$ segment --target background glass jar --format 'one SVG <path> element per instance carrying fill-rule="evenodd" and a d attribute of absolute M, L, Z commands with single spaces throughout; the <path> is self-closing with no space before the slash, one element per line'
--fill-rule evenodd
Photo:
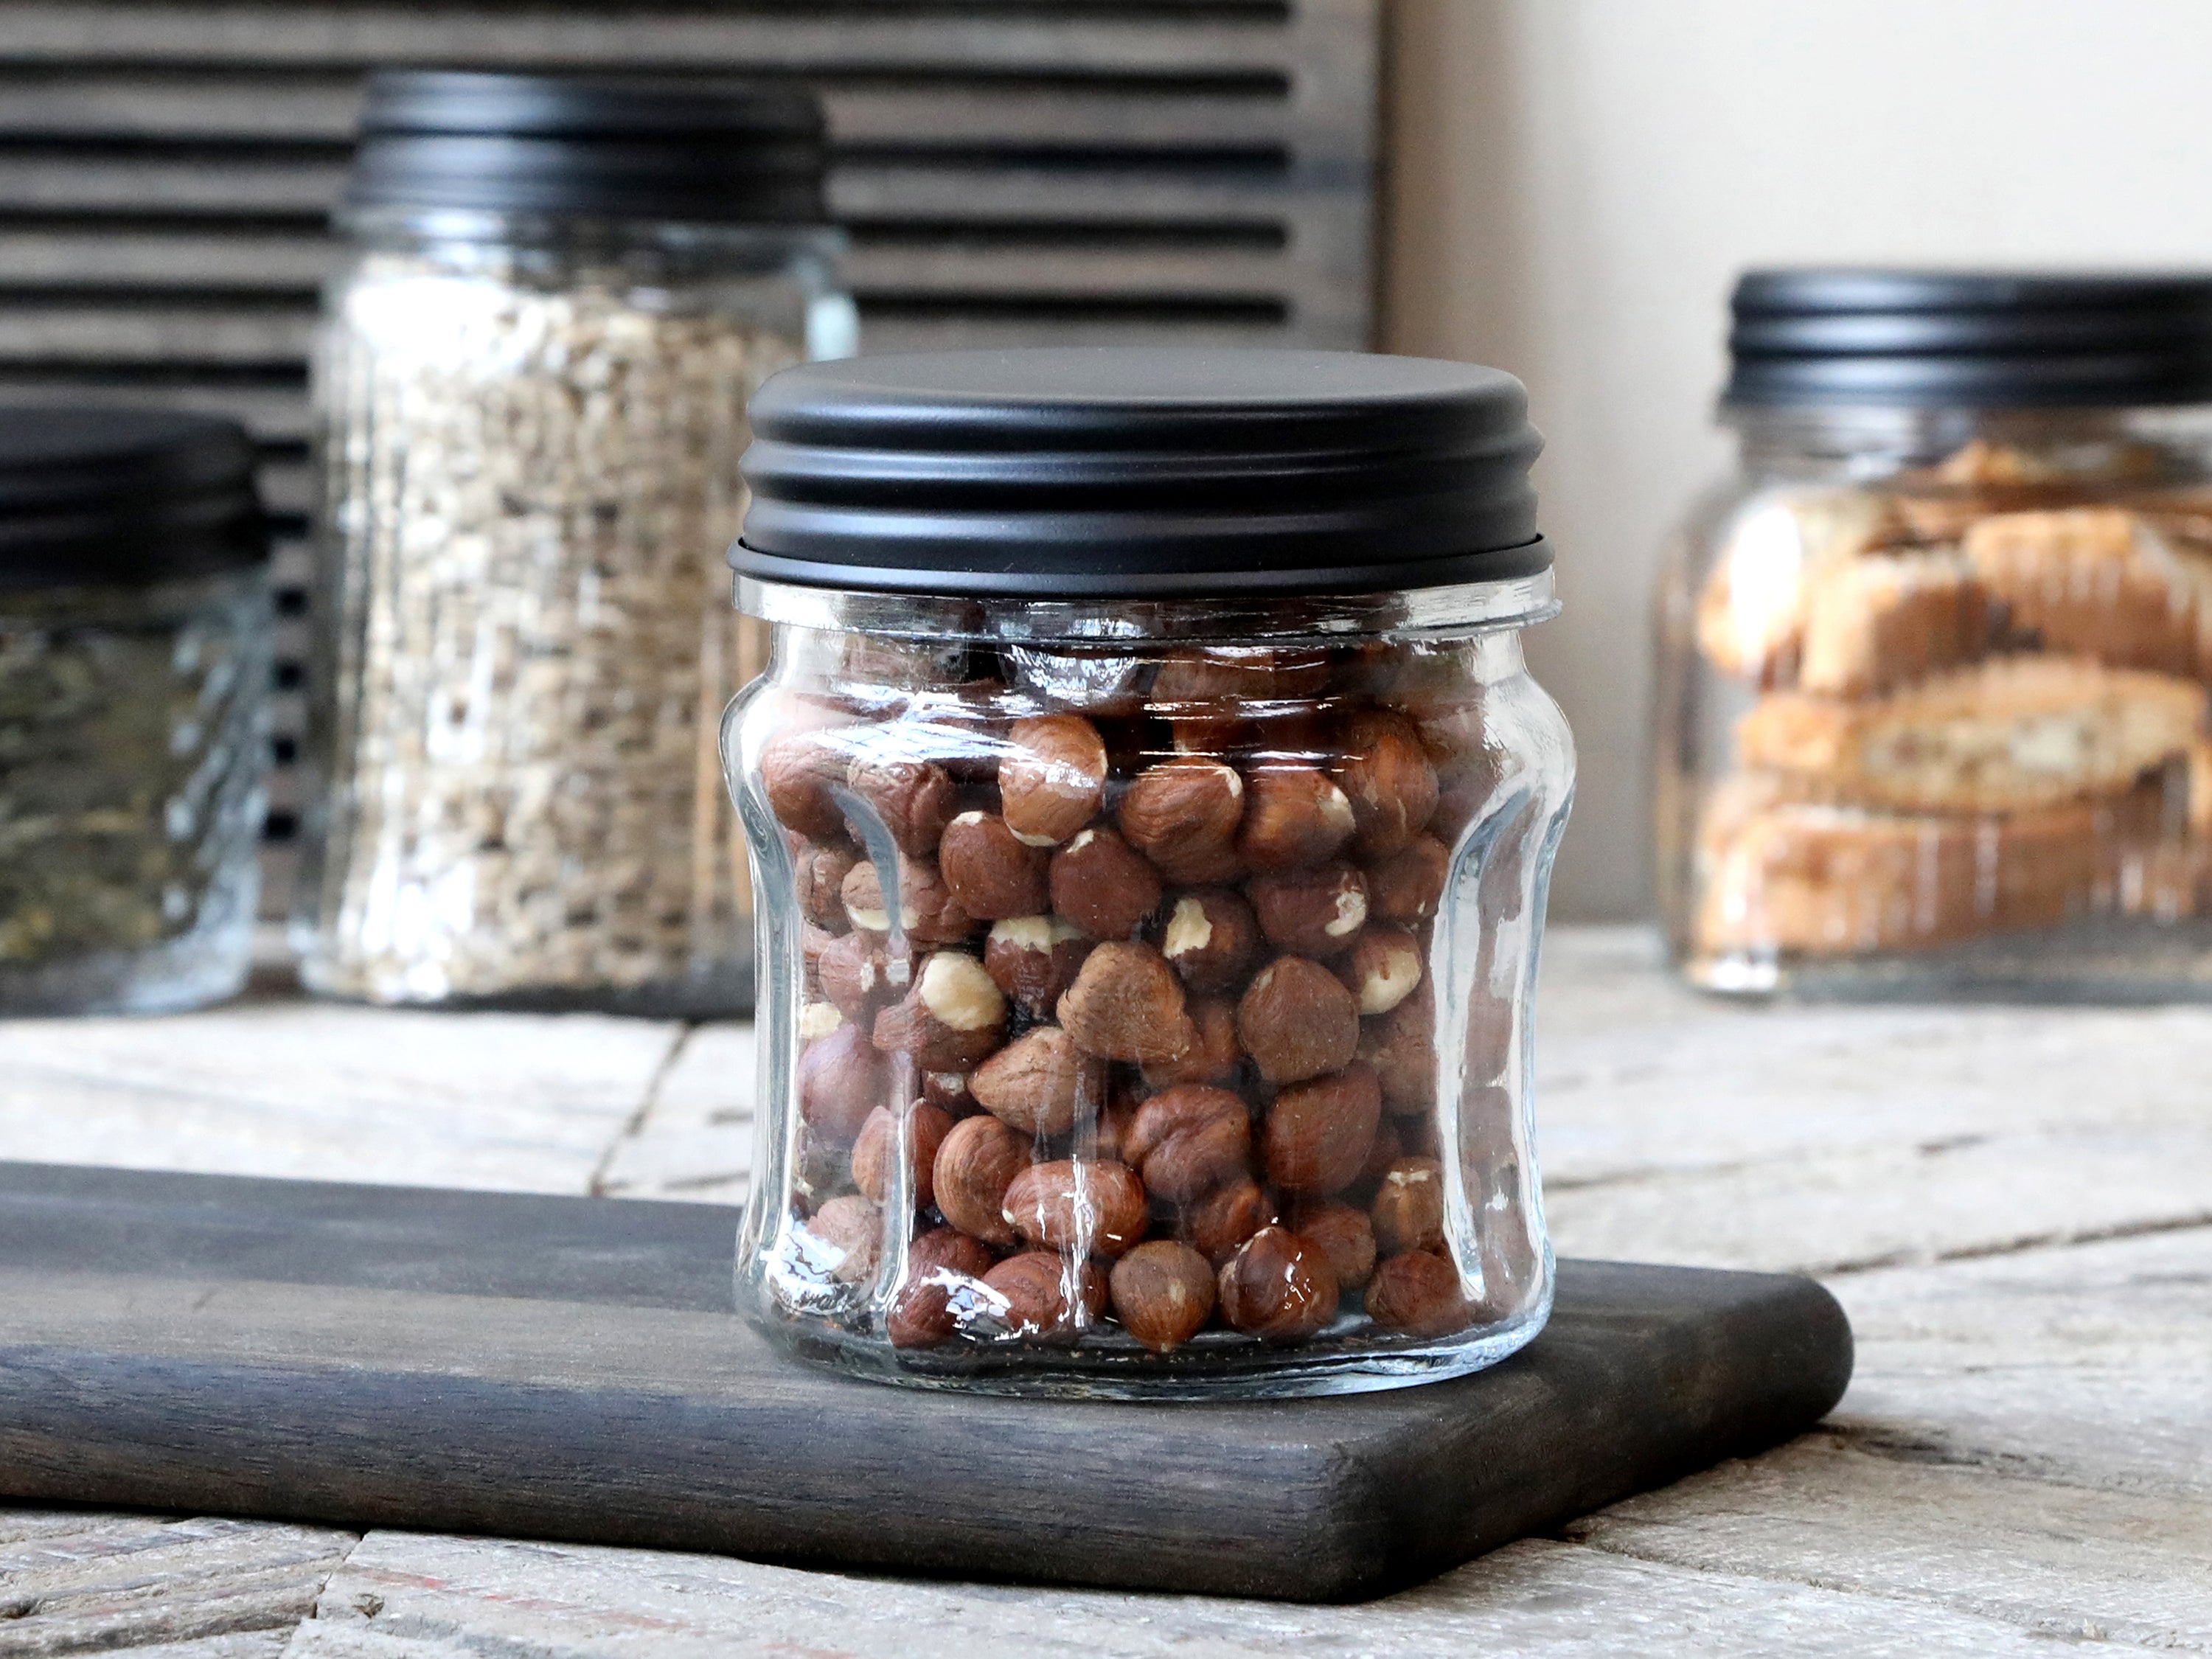
<path fill-rule="evenodd" d="M 759 641 L 730 617 L 715 558 L 741 517 L 744 401 L 766 376 L 806 356 L 852 350 L 854 309 L 836 280 L 837 234 L 820 225 L 821 115 L 810 95 L 782 91 L 676 94 L 543 77 L 436 74 L 377 77 L 343 220 L 356 251 L 331 285 L 315 380 L 325 495 L 309 758 L 319 771 L 299 929 L 306 981 L 315 990 L 388 1002 L 464 1000 L 692 1014 L 739 1012 L 750 997 L 750 892 L 714 746 L 720 711 L 760 664 Z"/>
<path fill-rule="evenodd" d="M 1660 878 L 1674 944 L 1691 979 L 1716 990 L 1911 995 L 1993 993 L 2118 999 L 2212 994 L 2212 755 L 2205 732 L 2212 632 L 2212 280 L 1796 272 L 1747 276 L 1737 295 L 1736 372 L 1723 415 L 1742 444 L 1740 472 L 1700 504 L 1678 547 L 1661 593 Z"/>
<path fill-rule="evenodd" d="M 1523 668 L 1517 630 L 1554 608 L 1524 474 L 1534 449 L 1517 383 L 1486 369 L 1314 354 L 1036 353 L 898 359 L 787 374 L 756 400 L 755 507 L 734 562 L 749 576 L 802 567 L 900 591 L 744 580 L 742 604 L 775 625 L 770 672 L 732 708 L 723 739 L 761 893 L 761 1136 L 738 1263 L 739 1306 L 796 1352 L 866 1374 L 936 1385 L 1152 1396 L 1286 1394 L 1400 1385 L 1488 1364 L 1533 1337 L 1549 1308 L 1550 1273 L 1531 1139 L 1528 1012 L 1549 871 L 1572 783 L 1565 721 Z M 1262 458 L 1278 475 L 1267 513 L 1334 501 L 1339 586 L 1425 564 L 1438 581 L 1310 599 L 1315 538 L 1285 532 L 1269 570 L 1252 570 L 1249 492 L 1204 493 Z M 1468 476 L 1425 506 L 1455 557 L 1389 542 L 1405 517 L 1395 490 L 1425 446 Z M 1181 572 L 1139 572 L 1165 497 L 1181 495 Z M 1080 474 L 1093 543 L 1064 534 L 1050 480 Z M 1243 426 L 1190 432 L 1206 403 L 1245 409 Z M 959 453 L 931 453 L 947 428 L 923 416 L 949 406 L 963 428 Z M 921 566 L 965 598 L 912 592 Z M 1152 598 L 1174 585 L 1213 586 L 1206 598 Z"/>
<path fill-rule="evenodd" d="M 250 968 L 270 738 L 270 635 L 267 536 L 252 483 L 253 452 L 242 429 L 225 420 L 118 408 L 0 410 L 0 1014 L 167 1012 L 198 1006 L 236 994 Z"/>

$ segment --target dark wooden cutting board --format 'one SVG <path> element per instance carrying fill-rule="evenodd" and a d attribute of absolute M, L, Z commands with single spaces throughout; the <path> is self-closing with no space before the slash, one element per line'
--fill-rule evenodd
<path fill-rule="evenodd" d="M 823 1375 L 780 1358 L 728 1311 L 736 1211 L 720 1207 L 264 1181 L 0 1163 L 0 1492 L 11 1497 L 710 1551 L 817 1565 L 1314 1600 L 1358 1599 L 1423 1578 L 1504 1543 L 1811 1426 L 1839 1399 L 1851 1369 L 1850 1331 L 1835 1300 L 1808 1279 L 1565 1261 L 1551 1326 L 1522 1354 L 1479 1376 L 1389 1393 L 1243 1405 L 1035 1402 L 899 1389 Z"/>

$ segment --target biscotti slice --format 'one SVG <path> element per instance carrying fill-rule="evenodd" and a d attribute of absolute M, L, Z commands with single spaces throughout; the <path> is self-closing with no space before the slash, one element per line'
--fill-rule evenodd
<path fill-rule="evenodd" d="M 2080 659 L 2029 655 L 1990 659 L 1872 701 L 1850 702 L 1792 692 L 1768 695 L 1743 718 L 1736 730 L 1742 763 L 1799 775 L 1852 805 L 1916 811 L 2003 811 L 2122 791 L 2142 774 L 2186 752 L 2205 722 L 2205 690 L 2195 682 Z"/>
<path fill-rule="evenodd" d="M 2012 629 L 2059 653 L 2094 657 L 2107 664 L 2182 675 L 2198 675 L 2212 660 L 2212 560 L 2183 551 L 2132 511 L 2110 507 L 2002 514 L 1980 520 L 1966 532 L 1961 549 L 1994 599 L 2003 606 Z"/>
<path fill-rule="evenodd" d="M 1847 955 L 1933 948 L 1987 934 L 2055 925 L 2088 908 L 2094 886 L 2098 844 L 2097 816 L 2087 804 L 1992 816 L 1896 815 L 1819 805 L 1784 804 L 1742 820 L 1723 843 L 1711 848 L 1703 870 L 1694 944 L 1704 953 Z"/>
<path fill-rule="evenodd" d="M 1954 550 L 1870 555 L 1831 562 L 1807 581 L 1798 687 L 1824 696 L 1855 697 L 1877 693 L 1982 658 L 1990 641 L 1990 607 L 1971 564 Z"/>
<path fill-rule="evenodd" d="M 1887 525 L 1887 508 L 1881 500 L 1861 491 L 1833 491 L 1769 500 L 1753 506 L 1739 518 L 1698 597 L 1695 623 L 1699 649 L 1719 671 L 1771 686 L 1787 683 L 1795 673 L 1805 623 L 1808 582 L 1820 573 L 1876 544 Z"/>

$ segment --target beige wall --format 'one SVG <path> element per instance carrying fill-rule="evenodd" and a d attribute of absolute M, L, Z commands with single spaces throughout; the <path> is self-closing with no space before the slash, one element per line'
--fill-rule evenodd
<path fill-rule="evenodd" d="M 1493 362 L 1526 379 L 1549 447 L 1537 475 L 1568 611 L 1531 639 L 1531 660 L 1574 722 L 1583 757 L 1577 818 L 1563 850 L 1553 913 L 1565 918 L 1637 915 L 1647 905 L 1647 607 L 1652 571 L 1670 518 L 1726 453 L 1709 430 L 1708 409 L 1723 370 L 1723 298 L 1735 271 L 1748 263 L 1828 261 L 2212 265 L 2212 6 L 2201 0 L 1398 0 L 1393 4 L 1390 218 L 1386 252 L 1386 341 L 1389 349 Z"/>

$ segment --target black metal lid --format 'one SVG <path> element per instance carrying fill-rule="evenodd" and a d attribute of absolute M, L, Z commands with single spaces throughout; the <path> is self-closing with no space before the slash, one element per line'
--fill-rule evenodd
<path fill-rule="evenodd" d="M 1548 567 L 1552 553 L 1538 536 L 1528 469 L 1540 446 L 1520 381 L 1496 369 L 1432 360 L 1303 350 L 1091 348 L 975 351 L 870 356 L 793 368 L 768 380 L 750 405 L 754 440 L 742 460 L 752 501 L 729 562 L 743 575 L 811 586 L 969 595 L 1191 597 L 1255 592 L 1316 592 L 1425 587 L 1527 574 Z"/>
<path fill-rule="evenodd" d="M 1778 270 L 1746 272 L 1733 294 L 1732 372 L 1723 403 L 1744 406 L 1851 402 L 1909 407 L 2169 404 L 2212 399 L 2212 274 L 2030 273 L 1860 270 Z"/>
<path fill-rule="evenodd" d="M 821 103 L 809 90 L 778 84 L 683 88 L 617 80 L 452 71 L 380 72 L 368 81 L 358 144 L 343 205 L 550 213 L 681 222 L 816 223 L 823 221 L 824 131 Z"/>
<path fill-rule="evenodd" d="M 242 427 L 227 419 L 167 410 L 104 407 L 0 407 L 0 591 L 72 586 L 137 586 L 258 565 L 269 557 L 267 527 L 253 483 L 254 451 Z"/>

